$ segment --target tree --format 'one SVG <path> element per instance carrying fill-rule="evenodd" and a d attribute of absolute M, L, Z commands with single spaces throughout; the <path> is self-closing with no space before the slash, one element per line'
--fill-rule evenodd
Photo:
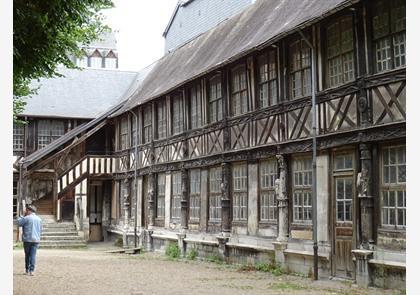
<path fill-rule="evenodd" d="M 36 89 L 30 89 L 30 81 L 44 77 L 48 78 L 60 76 L 56 69 L 59 64 L 69 68 L 76 68 L 69 55 L 77 56 L 81 55 L 80 45 L 87 45 L 99 37 L 101 33 L 110 29 L 103 22 L 103 16 L 99 11 L 113 7 L 113 0 L 13 0 L 13 6 L 14 12 L 13 33 L 13 105 L 14 121 L 18 121 L 16 116 L 23 111 L 25 104 L 24 97 L 36 93 Z"/>

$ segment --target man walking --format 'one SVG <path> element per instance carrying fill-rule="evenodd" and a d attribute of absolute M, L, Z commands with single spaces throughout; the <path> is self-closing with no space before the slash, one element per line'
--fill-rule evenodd
<path fill-rule="evenodd" d="M 26 274 L 33 275 L 35 268 L 36 257 L 36 253 L 40 239 L 42 228 L 42 221 L 36 214 L 36 207 L 32 205 L 27 205 L 25 210 L 24 217 L 20 216 L 18 219 L 18 223 L 23 229 L 22 238 L 24 247 L 25 257 L 25 266 Z"/>

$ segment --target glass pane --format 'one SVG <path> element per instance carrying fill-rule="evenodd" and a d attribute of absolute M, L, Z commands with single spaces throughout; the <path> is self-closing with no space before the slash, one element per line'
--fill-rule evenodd
<path fill-rule="evenodd" d="M 404 165 L 400 166 L 398 166 L 398 181 L 399 183 L 406 182 L 406 166 Z"/>
<path fill-rule="evenodd" d="M 396 183 L 396 166 L 393 166 L 389 167 L 390 171 L 390 183 Z"/>
<path fill-rule="evenodd" d="M 336 192 L 336 198 L 339 199 L 343 199 L 344 197 L 344 185 L 343 180 L 339 179 L 337 179 L 336 184 L 337 185 Z"/>

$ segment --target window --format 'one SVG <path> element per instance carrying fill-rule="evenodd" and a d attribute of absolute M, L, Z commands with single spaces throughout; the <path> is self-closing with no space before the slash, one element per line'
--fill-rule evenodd
<path fill-rule="evenodd" d="M 221 198 L 222 190 L 221 192 L 222 175 L 222 171 L 221 167 L 210 168 L 210 186 L 209 213 L 209 217 L 210 221 L 220 221 L 221 217 Z"/>
<path fill-rule="evenodd" d="M 382 190 L 382 222 L 383 226 L 406 227 L 406 155 L 405 146 L 397 146 L 395 147 L 388 147 L 383 149 L 382 156 Z"/>
<path fill-rule="evenodd" d="M 290 70 L 290 86 L 291 98 L 295 99 L 311 95 L 311 53 L 309 48 L 304 40 L 299 40 L 291 43 L 289 50 Z"/>
<path fill-rule="evenodd" d="M 16 217 L 17 215 L 17 203 L 18 187 L 18 183 L 17 181 L 13 181 L 13 217 Z"/>
<path fill-rule="evenodd" d="M 375 71 L 380 72 L 405 66 L 405 52 L 406 32 L 405 34 L 406 25 L 405 0 L 397 0 L 395 1 L 376 1 L 373 10 L 373 15 L 372 20 L 375 61 Z"/>
<path fill-rule="evenodd" d="M 247 207 L 248 199 L 248 192 L 247 171 L 247 163 L 234 165 L 233 166 L 232 174 L 233 178 L 233 221 L 242 221 L 247 220 L 247 215 L 248 205 Z"/>
<path fill-rule="evenodd" d="M 102 57 L 97 56 L 93 56 L 91 57 L 90 58 L 90 67 L 93 68 L 102 68 Z"/>
<path fill-rule="evenodd" d="M 157 114 L 158 126 L 157 131 L 158 135 L 158 139 L 165 138 L 167 135 L 167 123 L 166 106 L 166 102 L 163 98 L 163 100 L 160 100 L 157 104 Z"/>
<path fill-rule="evenodd" d="M 44 147 L 50 143 L 64 134 L 64 122 L 60 121 L 52 120 L 42 120 L 38 121 L 38 147 L 39 149 Z"/>
<path fill-rule="evenodd" d="M 13 125 L 13 151 L 23 151 L 24 149 L 24 125 L 15 123 Z"/>
<path fill-rule="evenodd" d="M 138 114 L 136 114 L 137 118 L 133 115 L 131 113 L 131 146 L 134 147 L 139 144 L 138 139 L 138 125 L 137 127 L 138 121 L 137 123 L 138 118 Z"/>
<path fill-rule="evenodd" d="M 333 87 L 354 80 L 354 58 L 353 33 L 352 16 L 345 16 L 334 22 L 327 27 L 327 70 L 328 78 L 327 82 L 329 87 Z"/>
<path fill-rule="evenodd" d="M 275 192 L 275 181 L 277 177 L 277 160 L 270 160 L 268 161 L 262 161 L 260 164 L 260 220 L 264 222 L 276 222 L 277 218 L 276 214 L 277 210 Z"/>
<path fill-rule="evenodd" d="M 143 143 L 147 143 L 151 142 L 152 138 L 152 109 L 150 104 L 143 109 Z"/>
<path fill-rule="evenodd" d="M 158 185 L 157 204 L 157 218 L 164 218 L 165 216 L 165 189 L 166 177 L 165 173 L 159 173 L 158 176 Z"/>
<path fill-rule="evenodd" d="M 117 67 L 117 59 L 112 57 L 109 57 L 105 58 L 105 68 L 114 69 L 118 68 Z"/>
<path fill-rule="evenodd" d="M 223 111 L 222 90 L 221 75 L 216 75 L 216 76 L 209 80 L 209 115 L 210 123 L 213 123 L 222 120 L 223 116 Z"/>
<path fill-rule="evenodd" d="M 180 219 L 181 215 L 181 200 L 182 196 L 181 179 L 181 172 L 176 172 L 172 174 L 172 190 L 171 211 L 171 215 L 172 219 Z"/>
<path fill-rule="evenodd" d="M 128 121 L 126 117 L 122 117 L 120 123 L 120 150 L 123 150 L 128 148 Z"/>
<path fill-rule="evenodd" d="M 259 107 L 264 108 L 276 104 L 278 100 L 277 83 L 276 53 L 277 51 L 273 50 L 258 57 L 259 88 Z"/>
<path fill-rule="evenodd" d="M 127 194 L 127 190 L 128 190 L 127 184 L 124 183 L 124 181 L 119 181 L 119 218 L 124 218 L 124 212 L 125 204 L 124 206 L 125 200 L 125 195 Z"/>
<path fill-rule="evenodd" d="M 200 217 L 200 202 L 201 186 L 200 175 L 200 171 L 199 169 L 195 169 L 190 171 L 190 212 L 189 216 L 190 220 L 198 221 Z"/>
<path fill-rule="evenodd" d="M 293 172 L 293 222 L 300 223 L 310 223 L 312 220 L 312 167 L 312 160 L 309 156 L 305 158 L 300 158 L 294 159 L 292 168 Z"/>
<path fill-rule="evenodd" d="M 231 105 L 231 112 L 233 116 L 239 115 L 245 113 L 249 111 L 248 102 L 247 76 L 246 68 L 244 64 L 234 69 L 232 72 L 231 87 L 232 85 L 231 100 L 232 98 Z"/>
<path fill-rule="evenodd" d="M 181 95 L 177 95 L 173 97 L 172 108 L 172 126 L 173 134 L 176 134 L 181 132 L 184 131 L 184 124 L 183 107 L 183 103 Z"/>
<path fill-rule="evenodd" d="M 203 115 L 202 106 L 202 101 L 201 88 L 200 84 L 198 84 L 190 88 L 190 101 L 191 123 L 191 129 L 195 129 L 202 126 L 202 113 Z"/>
<path fill-rule="evenodd" d="M 353 200 L 354 192 L 353 159 L 353 155 L 348 153 L 346 154 L 340 154 L 334 155 L 334 177 L 336 208 L 336 222 L 352 222 Z"/>

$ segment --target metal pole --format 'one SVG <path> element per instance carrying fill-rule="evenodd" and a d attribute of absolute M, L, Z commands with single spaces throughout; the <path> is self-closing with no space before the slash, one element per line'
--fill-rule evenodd
<path fill-rule="evenodd" d="M 300 30 L 297 30 L 305 42 L 311 50 L 311 65 L 312 87 L 312 148 L 313 146 L 312 153 L 312 207 L 313 239 L 313 244 L 314 256 L 313 260 L 314 276 L 314 280 L 318 280 L 318 252 L 317 229 L 317 187 L 316 183 L 317 179 L 316 174 L 316 158 L 317 154 L 316 127 L 317 123 L 316 118 L 316 73 L 315 54 L 315 50 L 313 46 Z"/>
<path fill-rule="evenodd" d="M 138 207 L 138 195 L 137 193 L 138 189 L 137 174 L 138 154 L 138 141 L 139 135 L 138 137 L 139 132 L 138 128 L 139 128 L 138 120 L 138 116 L 131 110 L 129 111 L 134 115 L 136 123 L 136 132 L 135 151 L 135 169 L 134 173 L 135 189 L 135 213 L 134 232 L 134 247 L 137 248 L 137 227 Z"/>

